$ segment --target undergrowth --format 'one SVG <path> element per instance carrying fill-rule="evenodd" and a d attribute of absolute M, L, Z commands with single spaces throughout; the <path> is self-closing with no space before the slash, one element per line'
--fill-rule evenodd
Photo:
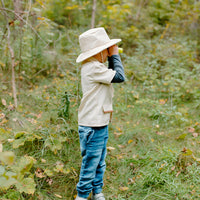
<path fill-rule="evenodd" d="M 200 154 L 199 150 L 200 144 L 199 140 L 200 134 L 200 94 L 199 90 L 200 86 L 199 80 L 200 66 L 194 55 L 195 43 L 183 36 L 162 39 L 159 35 L 151 39 L 138 39 L 134 41 L 134 48 L 130 48 L 121 55 L 125 70 L 127 81 L 122 85 L 114 85 L 115 91 L 113 120 L 109 127 L 109 136 L 107 162 L 107 170 L 105 174 L 104 191 L 106 198 L 112 200 L 122 200 L 126 199 L 135 200 L 188 200 L 200 198 Z M 71 199 L 75 197 L 81 162 L 77 118 L 78 107 L 81 99 L 80 76 L 80 67 L 74 63 L 78 47 L 77 44 L 73 45 L 70 41 L 77 41 L 77 32 L 69 31 L 66 35 L 62 36 L 55 52 L 46 51 L 41 57 L 33 46 L 32 55 L 28 55 L 23 67 L 26 69 L 18 81 L 20 90 L 18 91 L 19 105 L 15 111 L 12 101 L 8 79 L 0 71 L 0 77 L 3 77 L 0 89 L 0 145 L 1 149 L 0 158 L 1 162 L 0 169 L 0 196 L 2 200 L 10 199 L 14 200 L 21 199 L 30 200 L 43 199 L 47 200 L 64 199 Z M 26 68 L 33 61 L 34 69 L 32 73 L 30 68 Z M 69 40 L 67 43 L 64 36 L 68 36 Z M 28 76 L 29 72 L 33 76 Z"/>

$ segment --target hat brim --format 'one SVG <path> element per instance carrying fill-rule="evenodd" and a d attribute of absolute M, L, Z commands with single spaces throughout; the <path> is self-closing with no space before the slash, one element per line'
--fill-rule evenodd
<path fill-rule="evenodd" d="M 121 39 L 111 39 L 108 43 L 99 47 L 97 47 L 94 49 L 92 49 L 86 52 L 81 53 L 76 60 L 77 63 L 81 62 L 99 53 L 105 49 L 106 49 L 121 41 Z"/>

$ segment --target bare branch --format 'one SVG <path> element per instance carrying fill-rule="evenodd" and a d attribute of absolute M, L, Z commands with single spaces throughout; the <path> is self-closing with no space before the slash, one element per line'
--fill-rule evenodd
<path fill-rule="evenodd" d="M 48 45 L 48 43 L 45 43 L 47 42 L 42 39 L 42 38 L 34 28 L 25 20 L 19 15 L 17 14 L 12 10 L 8 9 L 4 7 L 2 8 L 0 8 L 0 10 L 3 10 L 5 14 L 5 11 L 14 13 L 16 17 L 22 21 L 31 28 L 34 33 L 38 36 L 38 38 L 42 40 L 44 44 Z M 6 15 L 7 17 L 7 14 Z"/>

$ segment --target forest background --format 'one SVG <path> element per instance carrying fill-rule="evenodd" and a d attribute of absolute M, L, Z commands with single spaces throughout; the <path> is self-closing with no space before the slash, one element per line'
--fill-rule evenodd
<path fill-rule="evenodd" d="M 81 33 L 92 27 L 104 26 L 111 38 L 121 38 L 122 42 L 118 45 L 124 49 L 121 55 L 126 75 L 126 82 L 119 85 L 114 85 L 115 90 L 113 122 L 109 126 L 110 136 L 108 145 L 107 166 L 105 177 L 104 193 L 108 199 L 152 200 L 156 199 L 183 200 L 200 199 L 200 72 L 200 0 L 64 0 L 1 0 L 0 7 L 0 162 L 0 196 L 2 200 L 32 199 L 73 199 L 76 195 L 76 186 L 80 169 L 81 159 L 77 129 L 77 111 L 81 98 L 80 73 L 80 65 L 75 63 L 76 59 L 80 52 L 78 37 Z"/>

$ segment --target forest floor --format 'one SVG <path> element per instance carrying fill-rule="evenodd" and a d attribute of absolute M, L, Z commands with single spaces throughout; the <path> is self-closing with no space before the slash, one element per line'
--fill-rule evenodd
<path fill-rule="evenodd" d="M 136 85 L 131 79 L 124 83 L 114 85 L 115 90 L 113 119 L 109 127 L 109 139 L 107 147 L 108 151 L 106 162 L 107 162 L 107 168 L 104 180 L 104 192 L 107 199 L 118 200 L 128 199 L 133 200 L 151 200 L 162 199 L 173 200 L 200 199 L 200 153 L 199 149 L 200 145 L 200 119 L 198 102 L 173 102 L 173 99 L 160 99 L 153 94 L 146 91 L 140 84 Z M 12 109 L 11 98 L 11 94 L 6 91 L 1 95 L 2 105 L 0 110 L 1 116 L 1 141 L 4 151 L 14 151 L 16 159 L 13 170 L 18 166 L 21 158 L 28 157 L 35 160 L 31 167 L 21 176 L 26 177 L 34 177 L 35 186 L 34 194 L 30 195 L 25 192 L 20 192 L 14 187 L 0 193 L 1 199 L 73 199 L 76 195 L 76 183 L 77 185 L 81 161 L 77 128 L 77 111 L 80 100 L 80 82 L 77 76 L 69 72 L 64 77 L 62 74 L 49 80 L 49 79 L 38 77 L 41 81 L 24 90 L 18 91 L 19 101 L 19 105 L 16 111 Z M 22 169 L 27 169 L 27 166 L 23 166 Z"/>

